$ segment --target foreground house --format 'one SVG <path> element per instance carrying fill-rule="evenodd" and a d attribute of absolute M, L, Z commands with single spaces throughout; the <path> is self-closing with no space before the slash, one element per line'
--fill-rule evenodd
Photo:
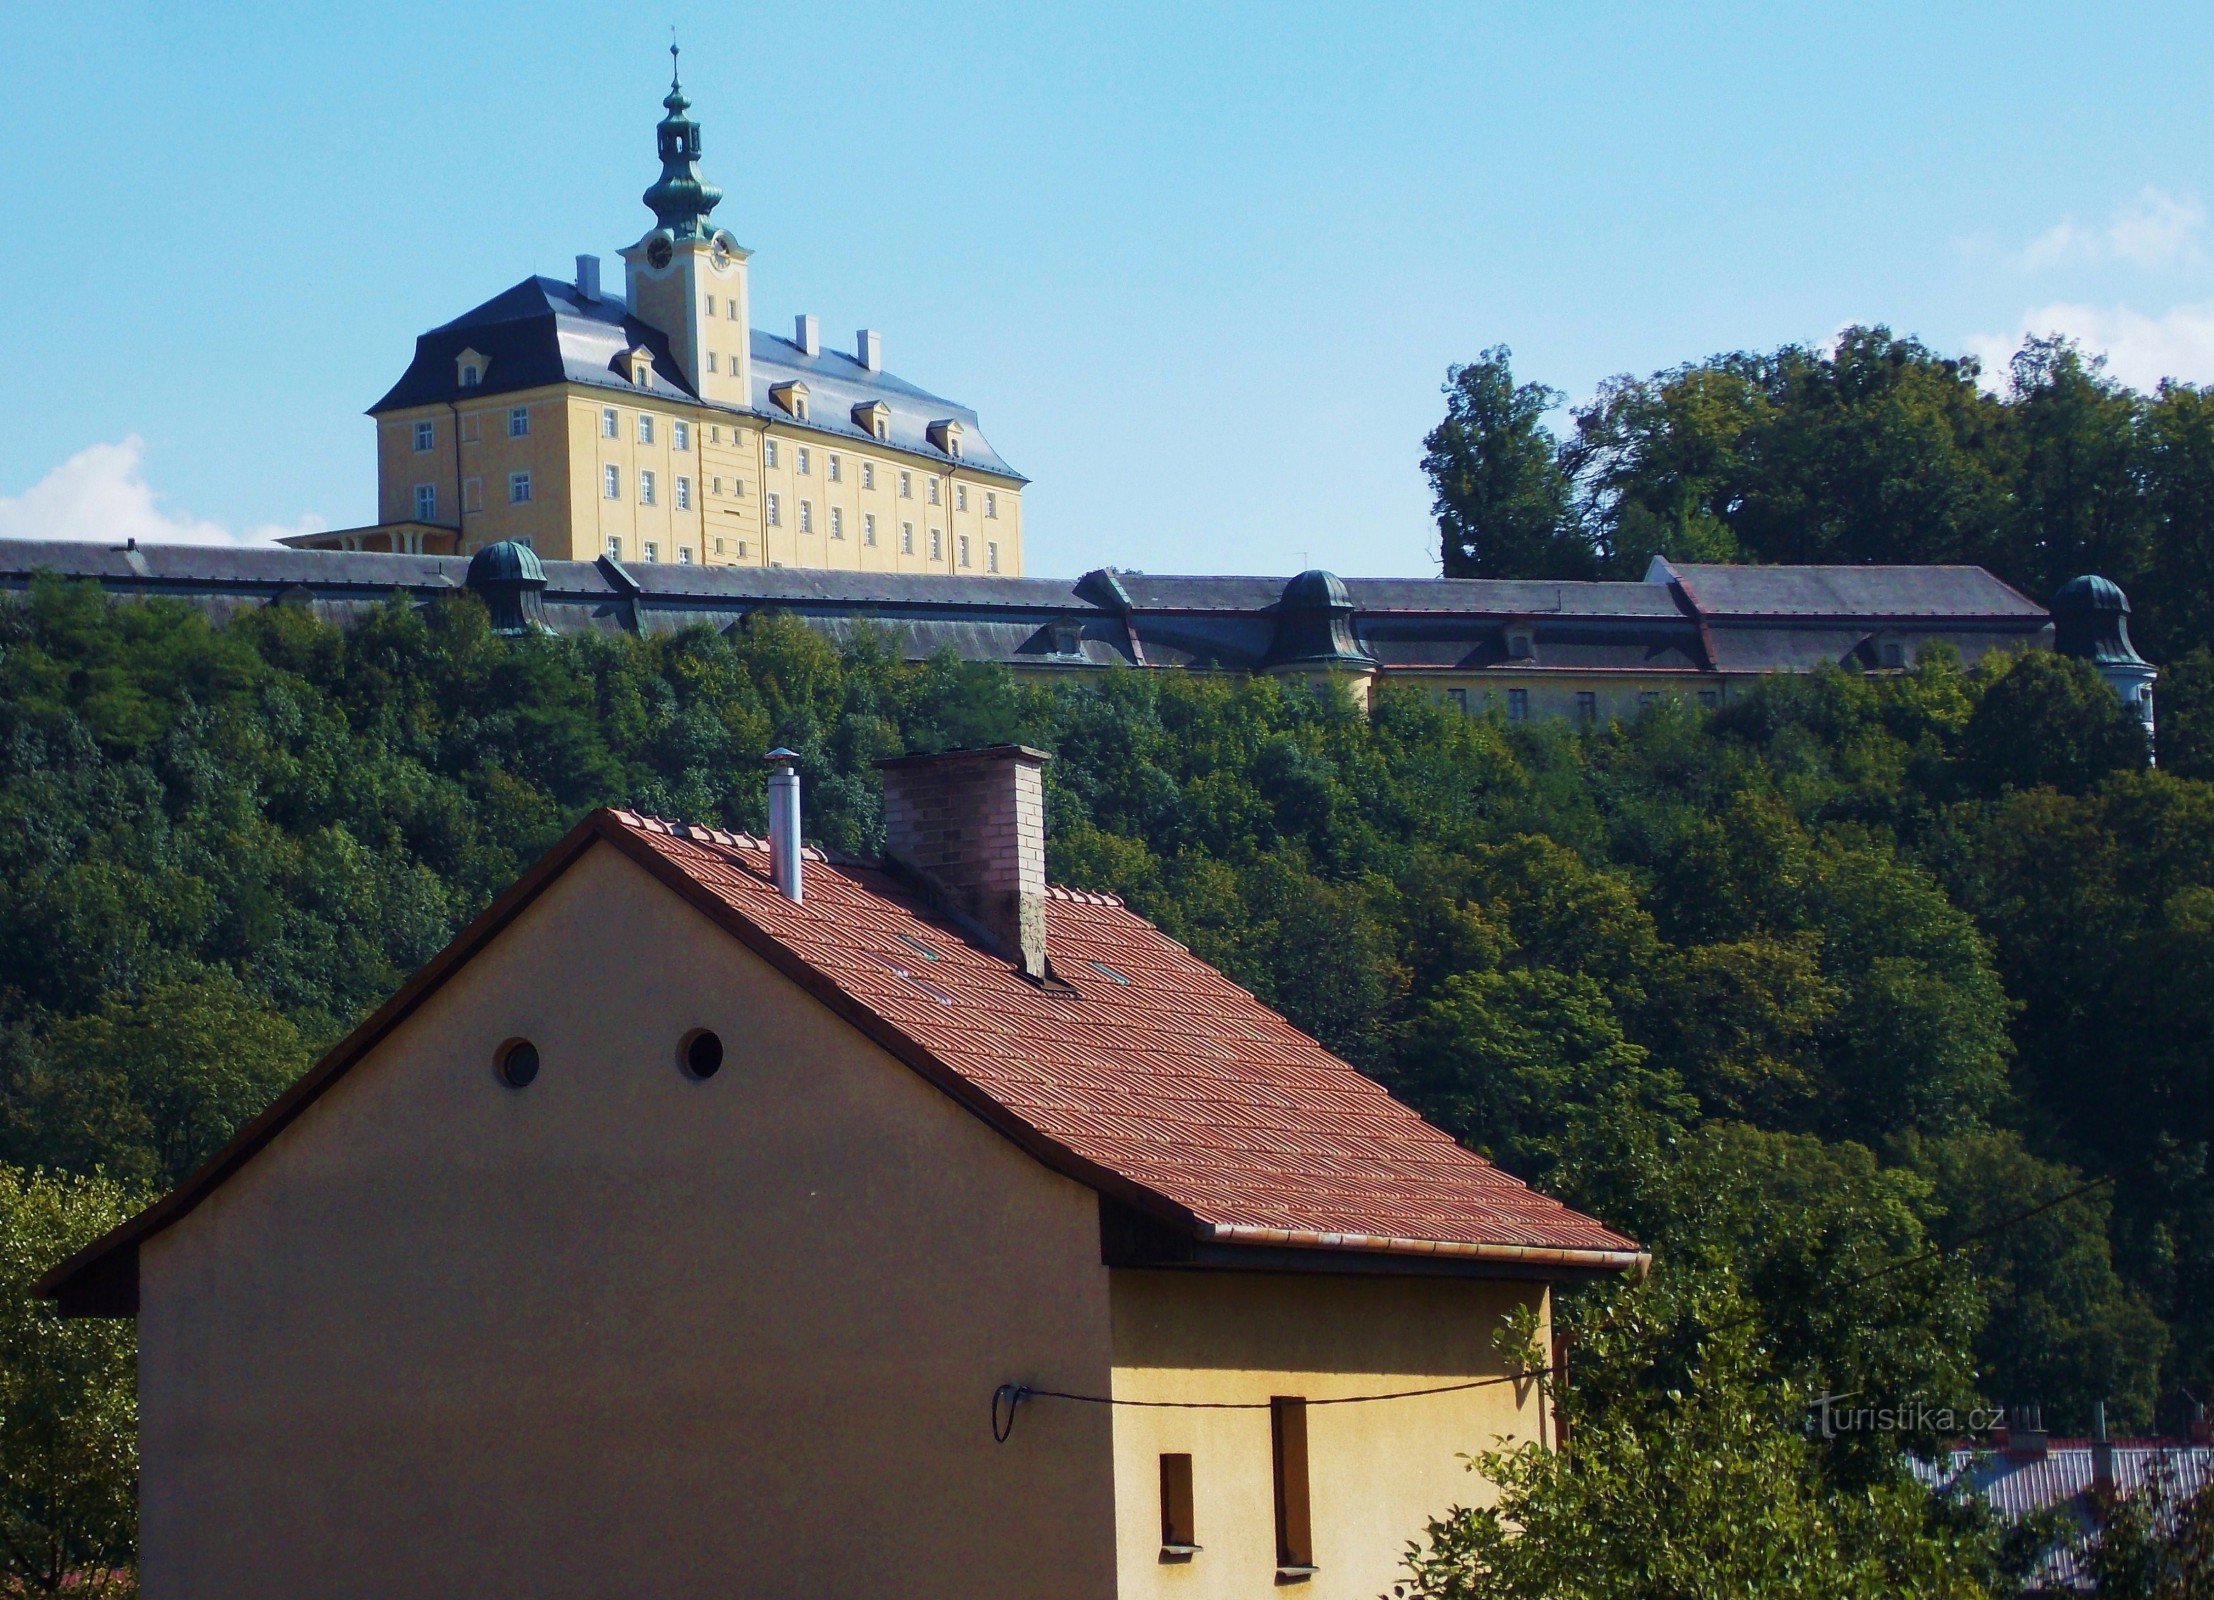
<path fill-rule="evenodd" d="M 153 1600 L 288 1596 L 1268 1596 L 1289 1583 L 1316 1597 L 1370 1600 L 1429 1517 L 1488 1493 L 1461 1457 L 1508 1441 L 1552 1442 L 1540 1386 L 1508 1369 L 1492 1335 L 1521 1307 L 1547 1319 L 1551 1285 L 1642 1268 L 1637 1246 L 1474 1157 L 1111 897 L 1046 886 L 1040 754 L 1005 748 L 886 763 L 888 860 L 835 862 L 798 846 L 798 776 L 773 777 L 771 841 L 602 810 L 585 820 L 408 985 L 177 1191 L 57 1269 L 43 1286 L 68 1313 L 139 1318 L 144 1592 Z"/>

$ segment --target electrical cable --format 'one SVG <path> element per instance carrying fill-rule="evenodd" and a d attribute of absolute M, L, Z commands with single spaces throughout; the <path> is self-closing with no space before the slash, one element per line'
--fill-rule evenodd
<path fill-rule="evenodd" d="M 1840 1294 L 1927 1262 L 1942 1259 L 2114 1182 L 2158 1158 L 2156 1150 L 2027 1209 L 1974 1229 L 1952 1242 L 1885 1265 L 1832 1287 L 1827 1293 Z M 991 1398 L 991 1424 L 995 1443 L 1004 1444 L 1011 1437 L 1018 1408 L 1027 1399 L 1055 1399 L 1075 1403 L 1141 1409 L 1268 1410 L 1273 1402 L 1143 1400 L 1047 1389 L 1007 1381 L 996 1388 Z M 1307 1399 L 1309 1407 L 1373 1403 L 1468 1391 L 1510 1383 L 1519 1383 L 1565 1376 L 1565 1362 L 1445 1385 L 1360 1395 Z M 1706 1334 L 1727 1331 L 1759 1320 L 1762 1314 L 1756 1312 L 1707 1327 Z M 1591 1331 L 1601 1331 L 1613 1322 L 1610 1314 Z"/>

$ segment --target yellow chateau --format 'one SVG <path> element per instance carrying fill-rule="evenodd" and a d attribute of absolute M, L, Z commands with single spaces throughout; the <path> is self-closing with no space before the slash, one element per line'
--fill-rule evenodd
<path fill-rule="evenodd" d="M 851 352 L 824 350 L 814 316 L 799 317 L 790 340 L 750 327 L 747 250 L 708 219 L 722 193 L 699 177 L 700 129 L 674 76 L 657 133 L 662 176 L 643 196 L 657 224 L 623 253 L 627 290 L 620 299 L 601 290 L 598 257 L 579 256 L 574 282 L 532 277 L 419 339 L 408 371 L 370 411 L 377 424 L 378 524 L 288 538 L 297 547 L 464 555 L 499 540 L 520 540 L 548 559 L 984 575 L 1022 572 L 1021 491 L 1026 481 L 991 450 L 973 412 L 885 372 L 880 334 L 862 329 Z"/>

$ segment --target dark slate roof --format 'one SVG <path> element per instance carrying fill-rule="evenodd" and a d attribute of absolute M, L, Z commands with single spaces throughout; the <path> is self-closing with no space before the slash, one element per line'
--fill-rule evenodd
<path fill-rule="evenodd" d="M 564 382 L 670 401 L 700 403 L 661 331 L 630 315 L 622 298 L 611 293 L 587 300 L 573 283 L 532 276 L 454 320 L 418 337 L 415 356 L 398 382 L 369 409 L 371 414 L 472 396 L 488 396 Z M 853 406 L 880 400 L 889 412 L 887 443 L 896 449 L 951 462 L 926 433 L 932 422 L 957 421 L 963 428 L 961 467 L 1024 481 L 989 445 L 974 411 L 882 371 L 871 373 L 852 355 L 826 350 L 812 358 L 790 341 L 756 328 L 750 335 L 753 369 L 751 412 L 793 426 L 858 441 L 870 438 L 850 417 Z M 810 421 L 799 424 L 769 398 L 771 387 L 793 380 L 805 381 L 810 394 Z M 653 353 L 653 376 L 643 392 L 630 381 L 621 356 L 641 343 Z M 487 358 L 479 386 L 466 392 L 459 387 L 457 357 L 471 348 Z"/>
<path fill-rule="evenodd" d="M 1769 566 L 1669 563 L 1657 558 L 1646 582 L 1663 585 L 1671 575 L 1678 580 L 1702 613 L 1711 617 L 2044 618 L 2045 609 L 1978 566 Z"/>
<path fill-rule="evenodd" d="M 878 574 L 810 569 L 619 565 L 604 559 L 541 562 L 545 588 L 532 615 L 557 632 L 674 632 L 693 625 L 725 630 L 764 615 L 788 615 L 840 641 L 877 629 L 911 660 L 949 649 L 960 658 L 1039 668 L 1095 668 L 1117 663 L 1255 672 L 1286 662 L 1287 640 L 1314 619 L 1283 606 L 1287 578 L 1159 576 L 1099 570 L 1076 579 Z M 1958 584 L 1961 612 L 1837 614 L 1836 569 L 1766 569 L 1766 613 L 1710 612 L 1671 583 L 1548 584 L 1409 579 L 1346 580 L 1348 659 L 1371 658 L 1389 672 L 1757 673 L 1880 664 L 1880 641 L 1942 639 L 1971 661 L 1990 649 L 2020 649 L 2050 642 L 2047 615 L 1995 580 Z M 270 603 L 299 604 L 338 624 L 395 596 L 419 604 L 468 585 L 469 558 L 259 547 L 161 546 L 127 549 L 75 543 L 0 541 L 0 589 L 22 588 L 38 570 L 96 579 L 115 594 L 170 595 L 220 614 Z M 1509 656 L 1509 627 L 1532 636 L 1534 656 Z"/>

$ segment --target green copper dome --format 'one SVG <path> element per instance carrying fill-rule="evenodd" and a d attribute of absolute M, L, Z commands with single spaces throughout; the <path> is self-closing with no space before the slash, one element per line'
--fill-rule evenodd
<path fill-rule="evenodd" d="M 700 125 L 688 117 L 689 103 L 682 93 L 676 66 L 678 47 L 672 43 L 672 86 L 663 103 L 667 112 L 657 129 L 662 175 L 642 196 L 663 227 L 676 239 L 705 238 L 712 230 L 707 218 L 722 198 L 722 190 L 702 180 L 696 168 L 701 148 Z"/>

